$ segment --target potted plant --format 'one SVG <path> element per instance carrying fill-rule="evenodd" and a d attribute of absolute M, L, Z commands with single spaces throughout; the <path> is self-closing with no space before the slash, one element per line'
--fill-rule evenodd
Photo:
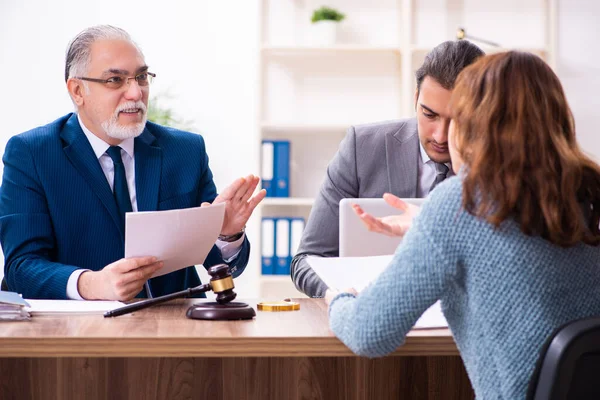
<path fill-rule="evenodd" d="M 171 97 L 168 93 L 164 93 L 159 96 L 156 95 L 151 98 L 148 103 L 147 115 L 147 119 L 152 122 L 156 123 L 160 125 L 167 126 L 183 130 L 193 131 L 194 129 L 191 121 L 183 120 L 176 115 L 171 108 L 163 106 L 158 99 L 160 97 L 164 99 L 167 99 Z"/>
<path fill-rule="evenodd" d="M 311 19 L 312 25 L 312 30 L 311 35 L 313 44 L 326 45 L 331 45 L 335 43 L 336 39 L 338 23 L 344 19 L 345 15 L 341 13 L 337 10 L 326 6 L 322 6 L 314 11 Z"/>

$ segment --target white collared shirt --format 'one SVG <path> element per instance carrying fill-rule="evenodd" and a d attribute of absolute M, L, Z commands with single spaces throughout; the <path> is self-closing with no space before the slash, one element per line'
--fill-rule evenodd
<path fill-rule="evenodd" d="M 106 151 L 111 146 L 92 133 L 83 123 L 79 115 L 77 115 L 80 126 L 87 138 L 98 160 L 112 191 L 113 190 L 114 180 L 114 163 Z M 134 138 L 124 139 L 120 144 L 122 160 L 124 165 L 133 213 L 138 211 L 137 204 L 135 180 Z M 241 238 L 234 242 L 226 242 L 217 240 L 216 244 L 220 251 L 225 262 L 229 262 L 236 257 L 239 253 L 245 237 L 244 233 Z M 83 300 L 77 289 L 79 276 L 89 269 L 78 269 L 71 274 L 67 283 L 66 296 L 70 299 Z"/>
<path fill-rule="evenodd" d="M 78 115 L 78 120 L 82 129 L 88 140 L 98 160 L 112 191 L 114 191 L 114 164 L 111 158 L 106 152 L 111 146 L 95 135 L 85 126 Z M 138 212 L 137 203 L 135 181 L 134 143 L 134 138 L 130 138 L 122 141 L 119 145 L 121 148 L 121 157 L 124 165 L 128 188 L 133 212 Z"/>
<path fill-rule="evenodd" d="M 435 167 L 435 162 L 432 160 L 430 158 L 423 147 L 419 140 L 420 158 L 418 166 L 418 178 L 417 197 L 422 198 L 426 197 L 429 193 L 429 191 L 434 182 L 437 175 L 437 171 Z M 451 163 L 444 163 L 449 168 L 449 172 L 447 176 L 450 176 L 452 170 Z"/>

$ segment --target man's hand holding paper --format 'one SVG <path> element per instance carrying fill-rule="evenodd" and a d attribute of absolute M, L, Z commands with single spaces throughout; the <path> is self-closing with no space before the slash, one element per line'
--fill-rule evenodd
<path fill-rule="evenodd" d="M 160 276 L 191 265 L 202 264 L 217 239 L 222 226 L 225 210 L 225 203 L 220 203 L 209 206 L 183 209 L 149 212 L 127 213 L 126 220 L 125 258 L 145 256 L 153 256 L 164 263 L 163 267 L 155 272 L 152 277 Z"/>
<path fill-rule="evenodd" d="M 124 258 L 108 265 L 100 271 L 86 271 L 82 273 L 78 282 L 78 292 L 84 296 L 84 299 L 91 300 L 112 300 L 127 301 L 133 299 L 141 289 L 145 282 L 159 270 L 165 264 L 161 261 L 157 261 L 157 257 L 135 257 L 133 258 Z"/>

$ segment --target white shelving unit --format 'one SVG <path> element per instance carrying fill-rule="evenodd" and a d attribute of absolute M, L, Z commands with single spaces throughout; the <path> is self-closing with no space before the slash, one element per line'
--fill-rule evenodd
<path fill-rule="evenodd" d="M 276 136 L 277 134 L 284 135 L 300 135 L 323 134 L 338 134 L 345 131 L 350 125 L 344 124 L 317 124 L 313 125 L 309 124 L 288 124 L 290 125 L 283 124 L 263 123 L 261 126 L 261 130 L 264 136 Z"/>
<path fill-rule="evenodd" d="M 262 53 L 269 55 L 288 55 L 303 56 L 318 55 L 336 53 L 356 53 L 366 55 L 376 53 L 390 53 L 400 55 L 400 50 L 398 47 L 390 46 L 369 46 L 347 45 L 319 46 L 276 46 L 264 45 L 262 48 Z"/>
<path fill-rule="evenodd" d="M 323 3 L 315 0 L 261 0 L 260 64 L 258 121 L 260 140 L 269 139 L 290 140 L 290 198 L 265 198 L 259 211 L 263 216 L 308 217 L 328 164 L 337 151 L 340 142 L 350 125 L 414 116 L 415 72 L 431 49 L 442 41 L 455 39 L 458 28 L 464 28 L 467 34 L 502 44 L 501 48 L 487 46 L 474 40 L 486 53 L 518 49 L 538 54 L 554 67 L 556 40 L 556 0 L 429 0 L 331 0 L 326 4 L 346 14 L 346 19 L 339 24 L 337 43 L 316 46 L 312 40 L 310 16 Z M 260 296 L 271 298 L 299 296 L 288 276 L 261 276 Z"/>
<path fill-rule="evenodd" d="M 262 203 L 262 207 L 271 206 L 312 206 L 314 202 L 314 198 L 301 198 L 291 197 L 289 198 L 265 198 Z"/>

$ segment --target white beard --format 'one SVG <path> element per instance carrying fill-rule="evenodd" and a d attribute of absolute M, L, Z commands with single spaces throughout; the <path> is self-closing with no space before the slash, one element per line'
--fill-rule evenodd
<path fill-rule="evenodd" d="M 120 140 L 138 137 L 143 131 L 145 127 L 147 119 L 147 109 L 143 102 L 139 101 L 137 102 L 130 102 L 120 105 L 115 111 L 112 117 L 108 120 L 101 123 L 101 125 L 107 135 L 112 138 Z M 132 108 L 139 108 L 142 113 L 142 121 L 131 126 L 119 125 L 118 118 L 120 112 L 127 109 L 131 109 Z"/>

